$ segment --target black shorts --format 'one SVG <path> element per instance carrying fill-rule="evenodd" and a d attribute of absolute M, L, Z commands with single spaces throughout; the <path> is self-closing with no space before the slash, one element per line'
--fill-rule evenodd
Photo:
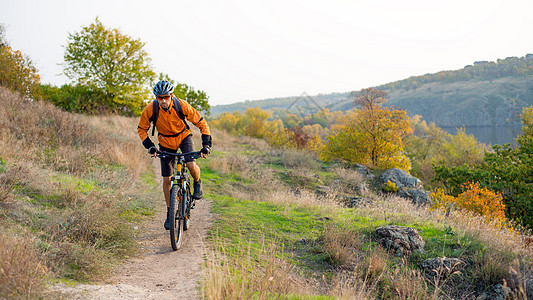
<path fill-rule="evenodd" d="M 173 175 L 175 166 L 175 162 L 176 158 L 174 156 L 169 158 L 160 158 L 161 166 L 161 175 L 164 177 L 169 177 Z M 194 144 L 192 134 L 191 134 L 184 138 L 179 147 L 182 153 L 188 153 L 194 151 Z M 177 153 L 177 150 L 170 149 L 159 145 L 161 151 L 169 152 L 173 153 Z M 195 161 L 190 156 L 185 158 L 185 163 Z"/>

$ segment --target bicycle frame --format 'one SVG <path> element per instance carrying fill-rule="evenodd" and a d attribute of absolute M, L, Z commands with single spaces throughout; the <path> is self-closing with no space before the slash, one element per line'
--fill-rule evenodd
<path fill-rule="evenodd" d="M 156 152 L 160 158 L 167 158 L 171 156 L 176 157 L 176 166 L 171 181 L 170 209 L 174 217 L 171 226 L 170 231 L 171 245 L 174 250 L 178 250 L 181 245 L 182 232 L 188 229 L 189 225 L 190 210 L 193 202 L 194 201 L 190 193 L 190 186 L 189 175 L 186 168 L 185 157 L 191 157 L 195 159 L 199 158 L 201 153 L 200 151 L 181 154 L 161 151 Z M 177 225 L 177 232 L 176 229 L 176 223 Z"/>

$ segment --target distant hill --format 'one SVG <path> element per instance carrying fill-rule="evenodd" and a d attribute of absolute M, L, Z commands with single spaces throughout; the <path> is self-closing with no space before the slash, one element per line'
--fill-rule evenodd
<path fill-rule="evenodd" d="M 480 61 L 459 70 L 441 72 L 412 77 L 376 87 L 387 91 L 389 100 L 388 105 L 393 105 L 406 110 L 409 115 L 421 115 L 427 122 L 434 122 L 441 127 L 474 126 L 489 126 L 520 125 L 519 117 L 523 107 L 533 105 L 533 54 L 528 54 L 522 58 L 511 57 L 494 62 Z M 286 109 L 290 108 L 292 112 L 303 114 L 316 111 L 322 107 L 335 111 L 345 111 L 353 108 L 353 93 L 346 92 L 342 93 L 320 94 L 312 97 L 306 95 L 282 98 L 275 98 L 215 106 L 211 109 L 214 115 L 224 112 L 245 111 L 247 107 L 260 107 L 265 110 Z"/>

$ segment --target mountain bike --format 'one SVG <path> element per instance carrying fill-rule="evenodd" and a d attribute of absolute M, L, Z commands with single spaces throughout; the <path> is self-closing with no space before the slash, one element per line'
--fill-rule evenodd
<path fill-rule="evenodd" d="M 192 209 L 195 204 L 195 199 L 193 199 L 190 190 L 190 177 L 185 166 L 185 157 L 189 157 L 196 159 L 200 157 L 200 151 L 181 154 L 162 151 L 156 151 L 159 158 L 167 158 L 170 156 L 176 156 L 176 167 L 173 175 L 171 178 L 170 203 L 169 211 L 171 216 L 174 216 L 173 221 L 170 225 L 170 238 L 172 249 L 175 251 L 181 247 L 183 232 L 189 228 L 191 207 Z"/>

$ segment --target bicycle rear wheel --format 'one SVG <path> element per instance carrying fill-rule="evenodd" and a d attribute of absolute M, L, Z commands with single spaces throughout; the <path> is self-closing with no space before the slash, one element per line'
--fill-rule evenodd
<path fill-rule="evenodd" d="M 183 198 L 179 196 L 179 186 L 175 186 L 171 188 L 170 205 L 171 222 L 170 231 L 170 238 L 172 249 L 175 251 L 179 249 L 181 245 L 183 232 L 182 220 L 180 218 L 181 214 L 179 209 L 182 205 L 182 200 Z"/>

